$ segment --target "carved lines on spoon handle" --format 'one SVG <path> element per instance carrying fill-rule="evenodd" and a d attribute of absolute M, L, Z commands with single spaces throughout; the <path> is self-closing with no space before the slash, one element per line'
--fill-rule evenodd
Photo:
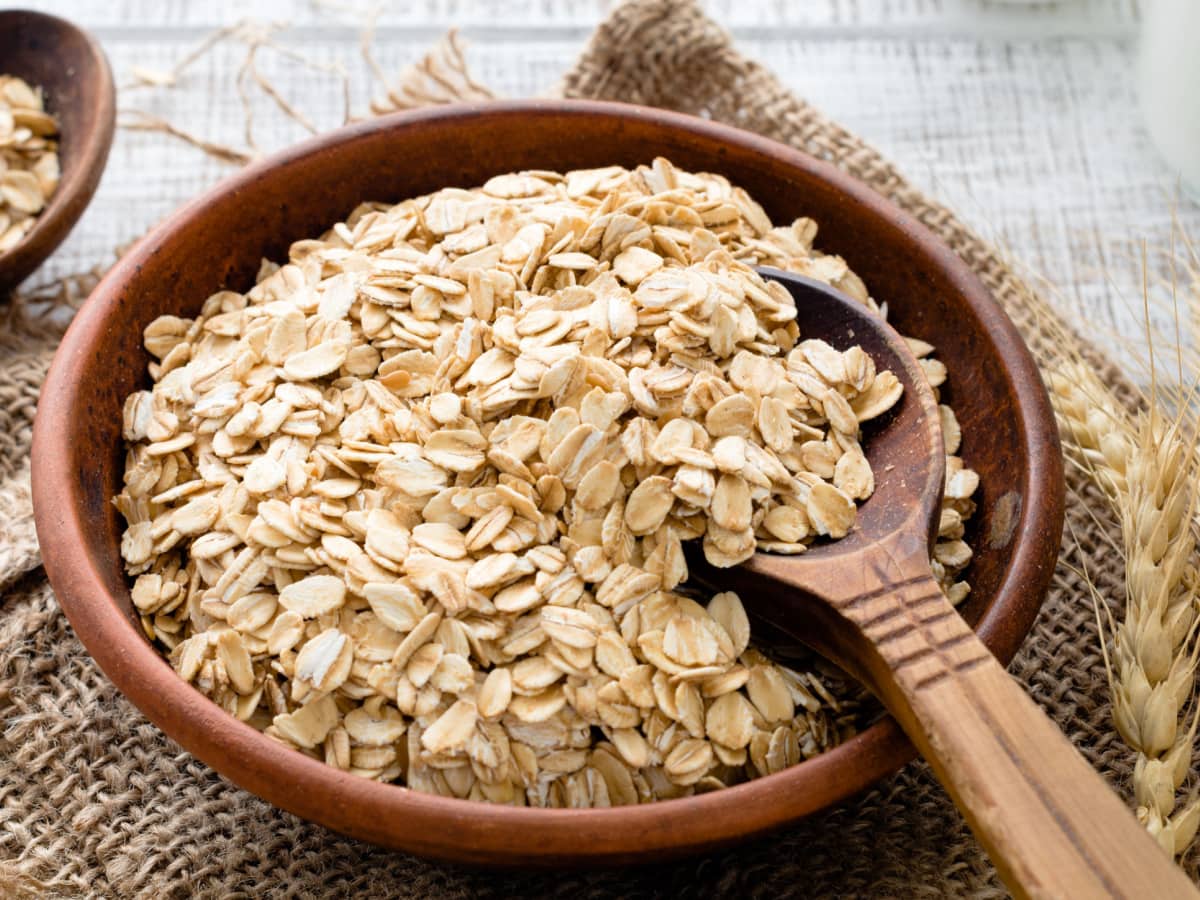
<path fill-rule="evenodd" d="M 896 673 L 896 677 L 914 681 L 916 689 L 922 689 L 943 680 L 953 672 L 966 672 L 985 662 L 989 655 L 944 596 L 930 574 L 923 573 L 898 582 L 886 583 L 886 573 L 877 569 L 875 573 L 883 584 L 838 604 L 839 611 L 858 626 Z"/>

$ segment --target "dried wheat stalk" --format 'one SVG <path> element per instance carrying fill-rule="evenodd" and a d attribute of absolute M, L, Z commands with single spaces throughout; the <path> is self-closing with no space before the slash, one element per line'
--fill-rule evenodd
<path fill-rule="evenodd" d="M 458 102 L 468 102 L 495 99 L 495 94 L 472 78 L 456 30 L 452 29 L 421 59 L 403 70 L 393 85 L 388 83 L 371 52 L 373 24 L 364 31 L 362 39 L 362 52 L 375 77 L 385 85 L 386 97 L 371 102 L 371 114 L 379 115 L 427 106 Z"/>
<path fill-rule="evenodd" d="M 230 39 L 246 46 L 246 55 L 235 77 L 235 87 L 243 109 L 245 148 L 236 148 L 195 134 L 171 122 L 140 109 L 122 109 L 120 125 L 129 130 L 152 131 L 176 138 L 223 162 L 242 166 L 262 154 L 254 136 L 255 104 L 249 88 L 251 81 L 286 116 L 314 135 L 319 127 L 298 107 L 289 101 L 256 66 L 258 50 L 268 49 L 292 61 L 341 80 L 344 103 L 344 123 L 352 120 L 350 105 L 350 80 L 342 63 L 324 65 L 284 45 L 276 40 L 285 26 L 248 19 L 217 30 L 205 38 L 166 72 L 134 66 L 131 80 L 122 86 L 122 92 L 139 88 L 162 90 L 175 88 L 186 70 L 222 43 Z M 379 9 L 355 11 L 366 20 L 360 40 L 361 53 L 375 80 L 384 87 L 385 96 L 371 101 L 368 117 L 432 105 L 493 99 L 495 95 L 471 76 L 461 42 L 453 28 L 425 55 L 401 71 L 392 83 L 373 55 L 375 21 Z M 334 4 L 317 4 L 332 10 L 339 8 Z"/>
<path fill-rule="evenodd" d="M 350 121 L 350 83 L 344 67 L 339 62 L 328 66 L 279 43 L 277 38 L 285 25 L 246 19 L 214 31 L 183 57 L 167 72 L 135 66 L 132 71 L 133 79 L 122 86 L 122 93 L 138 88 L 165 90 L 174 88 L 188 68 L 223 42 L 233 40 L 245 46 L 246 54 L 235 78 L 235 86 L 242 106 L 246 149 L 241 149 L 201 137 L 166 120 L 140 109 L 122 109 L 119 124 L 124 129 L 156 132 L 178 139 L 223 162 L 244 166 L 262 153 L 254 137 L 255 107 L 249 86 L 252 81 L 278 110 L 312 134 L 318 134 L 318 128 L 302 110 L 288 100 L 269 78 L 257 68 L 258 51 L 265 49 L 310 69 L 339 79 L 344 100 L 343 123 Z"/>
<path fill-rule="evenodd" d="M 1138 412 L 1131 412 L 1083 355 L 1078 338 L 1058 327 L 1062 356 L 1047 375 L 1069 458 L 1092 478 L 1109 499 L 1121 524 L 1126 576 L 1124 620 L 1116 624 L 1107 610 L 1099 620 L 1107 635 L 1106 650 L 1115 724 L 1122 738 L 1137 754 L 1133 780 L 1138 817 L 1167 851 L 1180 856 L 1191 846 L 1200 823 L 1200 799 L 1184 791 L 1194 750 L 1197 722 L 1195 706 L 1189 704 L 1200 645 L 1196 640 L 1198 587 L 1200 582 L 1195 564 L 1197 504 L 1200 500 L 1200 457 L 1196 454 L 1199 423 L 1193 390 L 1182 351 L 1176 354 L 1177 371 L 1173 380 L 1161 381 L 1155 369 L 1156 341 L 1148 326 L 1145 348 L 1150 387 L 1141 397 Z M 1047 315 L 1045 324 L 1053 330 L 1056 319 Z"/>

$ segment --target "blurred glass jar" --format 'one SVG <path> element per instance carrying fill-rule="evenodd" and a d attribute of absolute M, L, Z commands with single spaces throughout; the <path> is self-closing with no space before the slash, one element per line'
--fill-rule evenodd
<path fill-rule="evenodd" d="M 1200 200 L 1200 0 L 1148 0 L 1143 6 L 1143 24 L 1138 62 L 1138 85 L 1144 118 L 1150 135 L 1169 165 L 1180 178 L 1185 188 Z"/>

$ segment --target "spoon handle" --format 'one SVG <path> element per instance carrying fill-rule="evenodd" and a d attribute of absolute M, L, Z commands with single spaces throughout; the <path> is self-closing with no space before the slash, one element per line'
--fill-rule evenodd
<path fill-rule="evenodd" d="M 1081 898 L 1090 897 L 1167 898 L 1200 896 L 1196 889 L 1137 821 L 1119 798 L 1002 667 L 944 597 L 932 575 L 922 540 L 913 540 L 907 553 L 898 553 L 905 541 L 890 545 L 861 568 L 854 585 L 826 598 L 875 650 L 863 661 L 872 686 L 934 769 L 1015 895 L 1025 897 Z"/>

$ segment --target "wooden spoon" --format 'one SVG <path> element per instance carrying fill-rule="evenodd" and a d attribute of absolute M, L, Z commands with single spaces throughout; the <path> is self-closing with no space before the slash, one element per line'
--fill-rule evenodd
<path fill-rule="evenodd" d="M 1068 898 L 1098 897 L 1161 898 L 1200 895 L 1102 779 L 1006 672 L 943 595 L 931 571 L 929 554 L 937 529 L 945 475 L 945 458 L 937 402 L 922 370 L 903 338 L 867 309 L 824 284 L 770 269 L 759 272 L 784 284 L 796 299 L 801 336 L 822 338 L 841 350 L 857 343 L 872 356 L 879 370 L 890 369 L 904 383 L 904 397 L 882 422 L 868 423 L 864 443 L 876 477 L 876 493 L 860 507 L 855 529 L 843 540 L 818 544 L 799 557 L 759 553 L 738 568 L 716 569 L 696 559 L 691 578 L 738 592 L 751 615 L 812 646 L 863 681 L 879 697 L 928 761 L 1017 896 Z M 969 377 L 955 387 L 970 390 Z"/>
<path fill-rule="evenodd" d="M 72 24 L 54 16 L 23 10 L 0 10 L 0 74 L 16 75 L 45 92 L 47 110 L 59 120 L 60 183 L 32 228 L 16 246 L 0 255 L 0 298 L 33 272 L 67 236 L 94 194 L 105 165 L 113 137 L 115 118 L 115 95 L 111 73 L 103 52 L 94 40 Z"/>

